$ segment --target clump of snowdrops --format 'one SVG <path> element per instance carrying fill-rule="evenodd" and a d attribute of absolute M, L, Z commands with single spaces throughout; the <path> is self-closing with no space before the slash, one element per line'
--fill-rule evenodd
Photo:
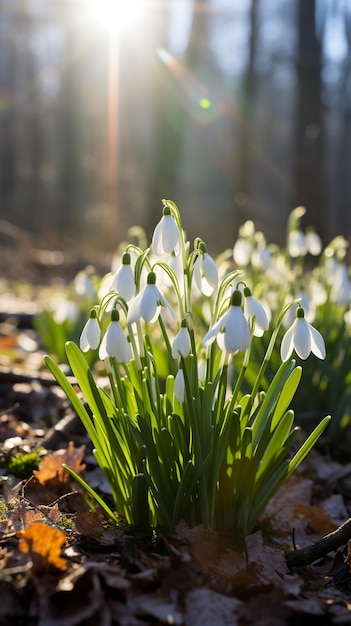
<path fill-rule="evenodd" d="M 301 304 L 296 301 L 286 303 L 269 331 L 269 316 L 237 269 L 221 276 L 202 239 L 196 239 L 192 249 L 186 239 L 179 210 L 173 202 L 165 199 L 162 218 L 155 228 L 150 249 L 143 250 L 132 244 L 126 247 L 119 269 L 103 281 L 102 300 L 92 309 L 80 339 L 80 349 L 73 341 L 66 344 L 67 357 L 92 413 L 91 417 L 56 363 L 46 356 L 46 363 L 68 396 L 93 442 L 95 456 L 110 485 L 114 504 L 113 510 L 73 469 L 66 468 L 95 499 L 116 524 L 121 520 L 139 527 L 160 526 L 171 531 L 179 521 L 245 534 L 252 530 L 268 501 L 310 451 L 327 425 L 329 417 L 324 418 L 303 443 L 294 424 L 294 413 L 289 407 L 300 380 L 302 370 L 291 357 L 295 349 L 305 359 L 312 352 L 321 360 L 326 356 L 323 337 L 307 320 Z M 98 349 L 105 363 L 109 384 L 105 389 L 97 385 L 83 353 Z M 248 391 L 244 393 L 254 344 L 266 334 L 271 336 Z M 280 352 L 280 363 L 264 391 L 261 386 L 274 351 Z M 278 347 L 276 341 L 285 316 L 294 304 L 296 308 L 295 318 Z"/>
<path fill-rule="evenodd" d="M 298 420 L 319 418 L 327 413 L 331 414 L 332 418 L 328 433 L 328 440 L 334 444 L 342 440 L 351 421 L 351 290 L 350 269 L 346 261 L 348 244 L 343 236 L 334 237 L 324 249 L 317 233 L 311 228 L 303 230 L 301 221 L 305 213 L 305 207 L 297 207 L 291 213 L 288 221 L 285 247 L 281 248 L 275 244 L 267 244 L 263 233 L 256 230 L 252 220 L 243 224 L 233 250 L 235 265 L 243 271 L 243 280 L 247 280 L 270 313 L 272 326 L 277 323 L 282 306 L 294 299 L 298 299 L 305 312 L 306 320 L 316 326 L 323 336 L 328 356 L 326 360 L 308 360 L 303 366 L 304 374 L 292 404 Z M 254 361 L 261 361 L 268 342 L 264 336 L 261 342 L 254 343 L 251 364 L 255 376 Z M 287 313 L 278 334 L 278 341 L 282 340 L 283 334 L 293 321 L 296 310 L 296 303 Z M 279 363 L 279 355 L 273 353 L 268 369 L 271 375 Z M 261 382 L 263 389 L 268 389 L 269 377 Z M 298 360 L 305 355 L 297 353 Z"/>

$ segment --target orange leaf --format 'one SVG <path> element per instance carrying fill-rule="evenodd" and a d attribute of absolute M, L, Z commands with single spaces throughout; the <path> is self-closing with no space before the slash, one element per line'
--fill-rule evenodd
<path fill-rule="evenodd" d="M 23 533 L 19 543 L 19 549 L 24 553 L 28 553 L 33 562 L 33 570 L 35 573 L 42 574 L 48 573 L 52 568 L 63 571 L 67 569 L 67 561 L 60 556 L 61 549 L 66 539 L 66 535 L 62 531 L 55 529 L 44 523 L 40 522 L 34 522 L 28 526 Z"/>
<path fill-rule="evenodd" d="M 322 535 L 328 534 L 333 531 L 338 527 L 325 512 L 321 509 L 315 506 L 305 505 L 297 503 L 294 506 L 294 511 L 299 515 L 301 515 L 306 518 L 309 526 L 312 530 Z"/>
<path fill-rule="evenodd" d="M 66 483 L 70 480 L 70 476 L 62 466 L 63 462 L 64 463 L 71 467 L 75 472 L 80 473 L 85 469 L 86 465 L 81 463 L 84 455 L 85 447 L 83 444 L 80 448 L 75 448 L 73 442 L 70 442 L 67 450 L 55 452 L 44 457 L 39 466 L 39 470 L 33 470 L 33 473 L 41 485 L 44 486 L 50 481 L 54 479 L 61 484 Z"/>

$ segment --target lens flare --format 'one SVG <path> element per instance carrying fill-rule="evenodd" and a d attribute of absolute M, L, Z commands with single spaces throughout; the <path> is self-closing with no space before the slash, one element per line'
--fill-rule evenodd
<path fill-rule="evenodd" d="M 117 31 L 133 22 L 140 16 L 142 3 L 141 0 L 87 0 L 88 7 L 88 11 L 90 18 L 102 26 Z"/>

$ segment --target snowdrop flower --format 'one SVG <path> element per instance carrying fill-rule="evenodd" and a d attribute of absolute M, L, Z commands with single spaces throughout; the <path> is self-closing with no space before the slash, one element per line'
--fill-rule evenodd
<path fill-rule="evenodd" d="M 263 335 L 264 331 L 268 330 L 269 322 L 267 314 L 264 308 L 257 299 L 252 296 L 251 290 L 247 286 L 244 289 L 244 294 L 245 298 L 244 303 L 244 312 L 245 316 L 249 319 L 255 317 L 254 331 L 254 335 L 259 337 Z"/>
<path fill-rule="evenodd" d="M 288 252 L 291 257 L 295 258 L 306 255 L 307 249 L 306 247 L 305 236 L 302 231 L 298 230 L 293 230 L 289 232 L 288 241 Z"/>
<path fill-rule="evenodd" d="M 127 317 L 127 324 L 133 324 L 142 318 L 147 322 L 152 322 L 156 321 L 160 314 L 162 307 L 165 307 L 173 318 L 175 317 L 174 313 L 169 303 L 165 297 L 161 292 L 156 285 L 156 276 L 154 272 L 149 272 L 147 279 L 147 284 L 132 301 L 130 305 Z"/>
<path fill-rule="evenodd" d="M 174 382 L 174 392 L 175 396 L 179 403 L 183 403 L 184 402 L 185 394 L 185 387 L 183 370 L 179 369 Z"/>
<path fill-rule="evenodd" d="M 175 360 L 181 355 L 185 359 L 190 353 L 191 349 L 191 345 L 190 336 L 186 325 L 186 321 L 182 319 L 181 327 L 179 331 L 174 339 L 172 347 L 172 356 Z"/>
<path fill-rule="evenodd" d="M 235 353 L 239 350 L 244 351 L 248 348 L 250 341 L 250 331 L 248 322 L 244 314 L 241 306 L 242 300 L 242 295 L 239 290 L 235 290 L 232 295 L 229 309 L 221 316 L 204 337 L 202 343 L 206 347 L 212 344 L 215 339 L 221 349 L 231 353 Z"/>
<path fill-rule="evenodd" d="M 243 267 L 247 266 L 250 262 L 253 249 L 252 243 L 247 239 L 243 239 L 239 238 L 234 245 L 233 250 L 233 258 L 236 264 Z"/>
<path fill-rule="evenodd" d="M 211 256 L 207 253 L 207 249 L 205 243 L 200 241 L 198 248 L 198 255 L 194 264 L 193 277 L 196 288 L 207 296 L 211 296 L 218 283 L 218 273 L 216 265 Z"/>
<path fill-rule="evenodd" d="M 133 296 L 135 291 L 134 274 L 133 270 L 131 266 L 131 256 L 129 252 L 125 252 L 122 257 L 122 264 L 118 270 L 114 274 L 111 278 L 111 281 L 109 285 L 109 291 L 116 291 L 127 302 L 129 302 Z"/>
<path fill-rule="evenodd" d="M 302 359 L 307 359 L 311 351 L 316 356 L 321 359 L 324 359 L 326 355 L 326 351 L 324 341 L 322 335 L 304 318 L 304 310 L 300 305 L 296 312 L 296 318 L 292 326 L 288 329 L 283 338 L 281 345 L 281 355 L 282 361 L 287 361 L 291 355 L 294 349 L 299 357 Z"/>
<path fill-rule="evenodd" d="M 318 256 L 321 253 L 322 249 L 322 243 L 320 238 L 318 234 L 314 231 L 308 231 L 305 235 L 305 243 L 307 250 L 310 254 L 314 256 Z"/>
<path fill-rule="evenodd" d="M 132 354 L 130 344 L 127 339 L 123 329 L 119 321 L 119 313 L 115 308 L 111 313 L 111 321 L 101 343 L 99 351 L 99 358 L 103 360 L 108 357 L 115 357 L 118 363 L 128 363 L 132 357 Z"/>
<path fill-rule="evenodd" d="M 334 275 L 334 280 L 332 284 L 331 294 L 334 301 L 339 304 L 349 304 L 351 297 L 351 284 L 348 273 L 348 269 L 345 263 L 336 263 Z"/>
<path fill-rule="evenodd" d="M 251 258 L 252 265 L 257 269 L 267 270 L 271 266 L 272 262 L 272 256 L 271 252 L 268 247 L 259 247 L 253 251 Z"/>
<path fill-rule="evenodd" d="M 101 337 L 101 333 L 99 324 L 97 318 L 97 314 L 95 309 L 91 309 L 90 316 L 84 327 L 80 337 L 80 347 L 83 352 L 86 352 L 90 349 L 94 350 L 98 348 L 100 341 Z"/>
<path fill-rule="evenodd" d="M 65 297 L 57 299 L 54 304 L 55 308 L 53 314 L 54 321 L 58 324 L 62 324 L 67 321 L 73 322 L 77 320 L 79 315 L 79 311 L 76 305 L 72 300 L 67 300 Z"/>
<path fill-rule="evenodd" d="M 163 210 L 163 216 L 160 221 L 156 226 L 152 238 L 152 249 L 155 254 L 159 256 L 173 252 L 176 248 L 178 251 L 178 247 L 180 235 L 178 227 L 169 207 L 165 206 Z"/>

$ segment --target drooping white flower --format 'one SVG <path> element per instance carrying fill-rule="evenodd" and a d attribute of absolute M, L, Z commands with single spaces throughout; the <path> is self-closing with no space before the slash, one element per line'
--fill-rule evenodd
<path fill-rule="evenodd" d="M 235 262 L 238 266 L 242 266 L 244 267 L 248 265 L 251 259 L 251 256 L 253 251 L 253 247 L 251 242 L 247 239 L 239 238 L 234 245 L 233 250 L 233 258 Z"/>
<path fill-rule="evenodd" d="M 189 332 L 187 328 L 185 320 L 182 320 L 181 328 L 175 337 L 172 346 L 172 356 L 175 360 L 180 356 L 186 358 L 190 354 L 191 348 L 191 344 Z"/>
<path fill-rule="evenodd" d="M 83 270 L 77 273 L 74 279 L 74 285 L 76 293 L 80 296 L 88 300 L 92 301 L 96 296 L 96 292 L 94 284 L 94 269 L 89 266 Z"/>
<path fill-rule="evenodd" d="M 351 300 L 351 284 L 346 264 L 343 262 L 335 265 L 334 279 L 332 283 L 331 294 L 332 298 L 336 303 L 341 304 L 349 304 Z"/>
<path fill-rule="evenodd" d="M 251 258 L 251 262 L 253 266 L 257 269 L 267 270 L 271 266 L 272 262 L 272 256 L 271 252 L 269 248 L 265 246 L 260 246 L 252 252 Z"/>
<path fill-rule="evenodd" d="M 305 256 L 307 252 L 307 249 L 305 240 L 305 236 L 303 232 L 299 230 L 293 230 L 289 232 L 288 241 L 288 252 L 291 257 L 296 258 L 301 256 Z"/>
<path fill-rule="evenodd" d="M 163 215 L 160 221 L 156 226 L 152 238 L 152 249 L 155 254 L 159 256 L 170 253 L 178 249 L 180 234 L 177 224 L 168 206 L 163 208 Z"/>
<path fill-rule="evenodd" d="M 203 339 L 202 343 L 206 347 L 212 344 L 215 339 L 221 349 L 234 354 L 238 351 L 244 351 L 248 348 L 250 341 L 250 331 L 248 322 L 243 312 L 241 305 L 242 299 L 242 295 L 239 290 L 235 290 L 232 295 L 229 309 L 224 313 L 210 329 Z"/>
<path fill-rule="evenodd" d="M 125 252 L 122 257 L 122 264 L 116 272 L 115 272 L 111 278 L 111 281 L 109 285 L 109 291 L 116 291 L 127 302 L 129 302 L 133 296 L 135 291 L 134 274 L 133 270 L 131 266 L 131 257 L 129 252 Z"/>
<path fill-rule="evenodd" d="M 73 322 L 77 320 L 79 315 L 79 310 L 75 302 L 65 297 L 58 297 L 53 303 L 54 308 L 53 317 L 57 324 L 62 324 L 67 321 Z"/>
<path fill-rule="evenodd" d="M 218 283 L 218 273 L 216 265 L 211 256 L 207 253 L 207 249 L 205 243 L 201 242 L 198 247 L 198 255 L 194 264 L 193 276 L 194 282 L 198 290 L 202 292 L 205 296 L 210 296 L 217 287 Z"/>
<path fill-rule="evenodd" d="M 132 324 L 136 322 L 142 318 L 145 322 L 155 322 L 161 313 L 161 308 L 165 307 L 172 317 L 175 317 L 173 310 L 165 296 L 161 292 L 156 285 L 156 276 L 154 272 L 149 272 L 147 279 L 147 284 L 131 302 L 127 316 L 127 323 Z"/>
<path fill-rule="evenodd" d="M 307 250 L 310 254 L 314 256 L 318 256 L 321 253 L 322 249 L 322 243 L 321 239 L 315 231 L 311 230 L 306 232 L 305 237 L 305 243 Z"/>
<path fill-rule="evenodd" d="M 183 403 L 184 401 L 185 395 L 185 391 L 184 374 L 182 369 L 179 369 L 175 378 L 174 385 L 174 392 L 175 396 L 179 403 Z"/>
<path fill-rule="evenodd" d="M 257 299 L 252 296 L 251 290 L 245 286 L 244 291 L 245 300 L 244 298 L 244 312 L 245 316 L 249 319 L 255 316 L 254 335 L 259 337 L 263 335 L 264 331 L 268 330 L 269 324 L 269 320 L 266 312 L 263 306 Z"/>
<path fill-rule="evenodd" d="M 99 358 L 103 360 L 108 357 L 115 357 L 118 363 L 128 363 L 132 357 L 132 353 L 130 344 L 128 341 L 124 331 L 119 321 L 119 316 L 118 312 L 115 308 L 111 314 L 111 321 L 102 340 L 99 351 Z"/>
<path fill-rule="evenodd" d="M 294 349 L 301 359 L 307 359 L 307 358 L 311 352 L 320 359 L 324 359 L 326 355 L 326 351 L 323 337 L 316 328 L 315 328 L 304 318 L 304 310 L 300 305 L 296 312 L 296 318 L 294 322 L 284 335 L 281 345 L 281 355 L 282 361 L 288 361 Z"/>
<path fill-rule="evenodd" d="M 94 350 L 97 349 L 100 343 L 101 336 L 101 332 L 99 324 L 97 318 L 97 314 L 95 309 L 91 309 L 90 316 L 84 327 L 80 337 L 80 347 L 83 352 L 86 352 L 90 349 Z"/>

